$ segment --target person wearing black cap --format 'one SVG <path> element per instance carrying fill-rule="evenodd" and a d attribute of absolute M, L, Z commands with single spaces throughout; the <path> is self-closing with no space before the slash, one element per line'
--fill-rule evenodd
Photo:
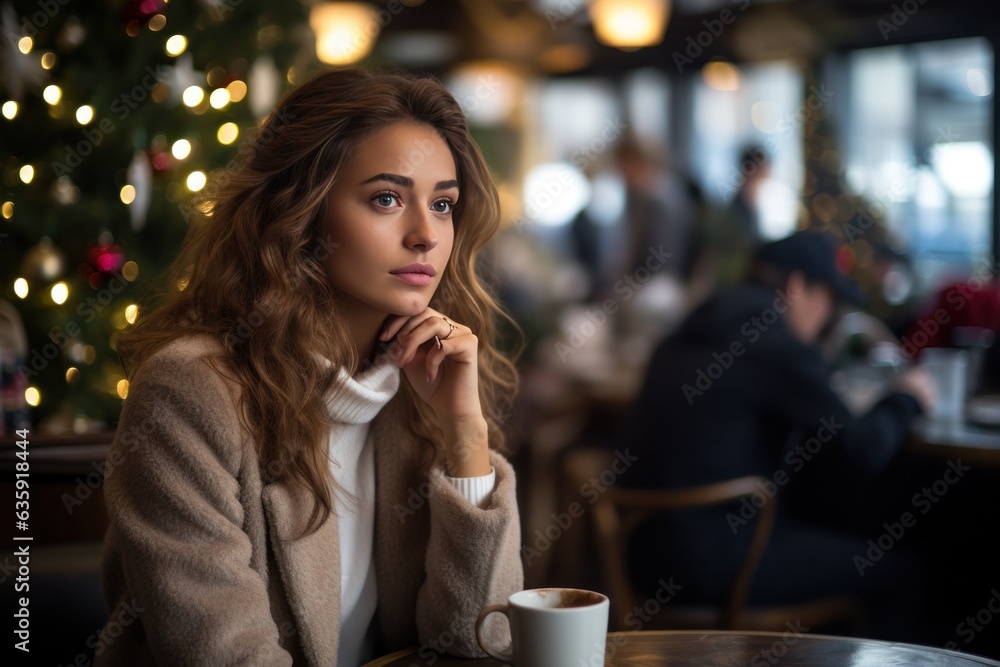
<path fill-rule="evenodd" d="M 619 438 L 640 461 L 620 483 L 642 488 L 680 488 L 760 474 L 768 482 L 760 489 L 762 498 L 777 497 L 778 520 L 750 590 L 749 604 L 788 604 L 838 594 L 855 594 L 869 600 L 877 622 L 886 621 L 871 631 L 895 639 L 907 638 L 901 609 L 914 608 L 912 580 L 920 571 L 900 548 L 887 553 L 875 567 L 860 566 L 854 556 L 866 557 L 867 539 L 847 535 L 790 517 L 783 505 L 788 490 L 840 455 L 860 473 L 884 469 L 902 445 L 916 416 L 933 405 L 933 386 L 926 372 L 918 368 L 899 375 L 892 390 L 865 415 L 854 416 L 830 387 L 831 374 L 815 343 L 840 301 L 863 304 L 862 292 L 837 268 L 835 247 L 827 237 L 811 232 L 798 232 L 787 238 L 761 246 L 755 254 L 747 280 L 740 287 L 713 296 L 691 313 L 681 327 L 657 347 L 648 366 L 646 379 Z M 722 604 L 749 546 L 756 515 L 755 506 L 737 504 L 665 514 L 640 527 L 629 550 L 632 576 L 639 587 L 669 575 L 685 586 L 682 594 L 688 604 Z M 830 492 L 831 503 L 838 503 L 856 480 L 842 479 Z"/>

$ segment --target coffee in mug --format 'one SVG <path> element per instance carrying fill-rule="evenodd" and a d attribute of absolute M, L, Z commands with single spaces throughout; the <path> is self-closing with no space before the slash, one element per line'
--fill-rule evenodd
<path fill-rule="evenodd" d="M 586 590 L 566 588 L 543 588 L 521 591 L 510 596 L 506 604 L 488 606 L 482 610 L 476 622 L 476 637 L 481 648 L 491 656 L 520 667 L 576 667 L 604 664 L 609 608 L 608 598 L 602 594 Z M 501 613 L 507 616 L 510 626 L 512 643 L 508 650 L 503 651 L 489 645 L 482 636 L 482 624 L 491 613 Z"/>

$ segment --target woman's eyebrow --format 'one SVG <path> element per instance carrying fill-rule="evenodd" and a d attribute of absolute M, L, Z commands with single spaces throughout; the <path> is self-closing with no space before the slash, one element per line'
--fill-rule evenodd
<path fill-rule="evenodd" d="M 390 173 L 383 172 L 365 180 L 360 183 L 362 185 L 378 181 L 386 181 L 404 187 L 412 189 L 414 184 L 413 179 L 406 176 Z M 451 180 L 441 181 L 435 184 L 434 190 L 444 190 L 458 187 L 458 181 L 452 178 Z"/>

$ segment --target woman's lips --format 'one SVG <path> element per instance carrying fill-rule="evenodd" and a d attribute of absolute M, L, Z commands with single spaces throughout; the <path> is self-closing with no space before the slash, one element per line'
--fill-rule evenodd
<path fill-rule="evenodd" d="M 431 283 L 433 277 L 426 273 L 408 272 L 402 273 L 392 273 L 392 275 L 409 284 L 419 286 L 425 286 Z"/>

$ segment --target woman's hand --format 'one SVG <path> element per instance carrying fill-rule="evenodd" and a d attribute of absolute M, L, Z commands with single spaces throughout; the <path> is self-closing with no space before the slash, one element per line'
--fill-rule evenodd
<path fill-rule="evenodd" d="M 456 477 L 469 477 L 489 474 L 488 451 L 488 430 L 479 399 L 478 364 L 478 340 L 469 327 L 453 321 L 435 310 L 428 308 L 416 316 L 393 316 L 387 320 L 380 337 L 381 341 L 395 340 L 390 352 L 416 392 L 434 411 L 445 434 L 449 475 Z"/>

